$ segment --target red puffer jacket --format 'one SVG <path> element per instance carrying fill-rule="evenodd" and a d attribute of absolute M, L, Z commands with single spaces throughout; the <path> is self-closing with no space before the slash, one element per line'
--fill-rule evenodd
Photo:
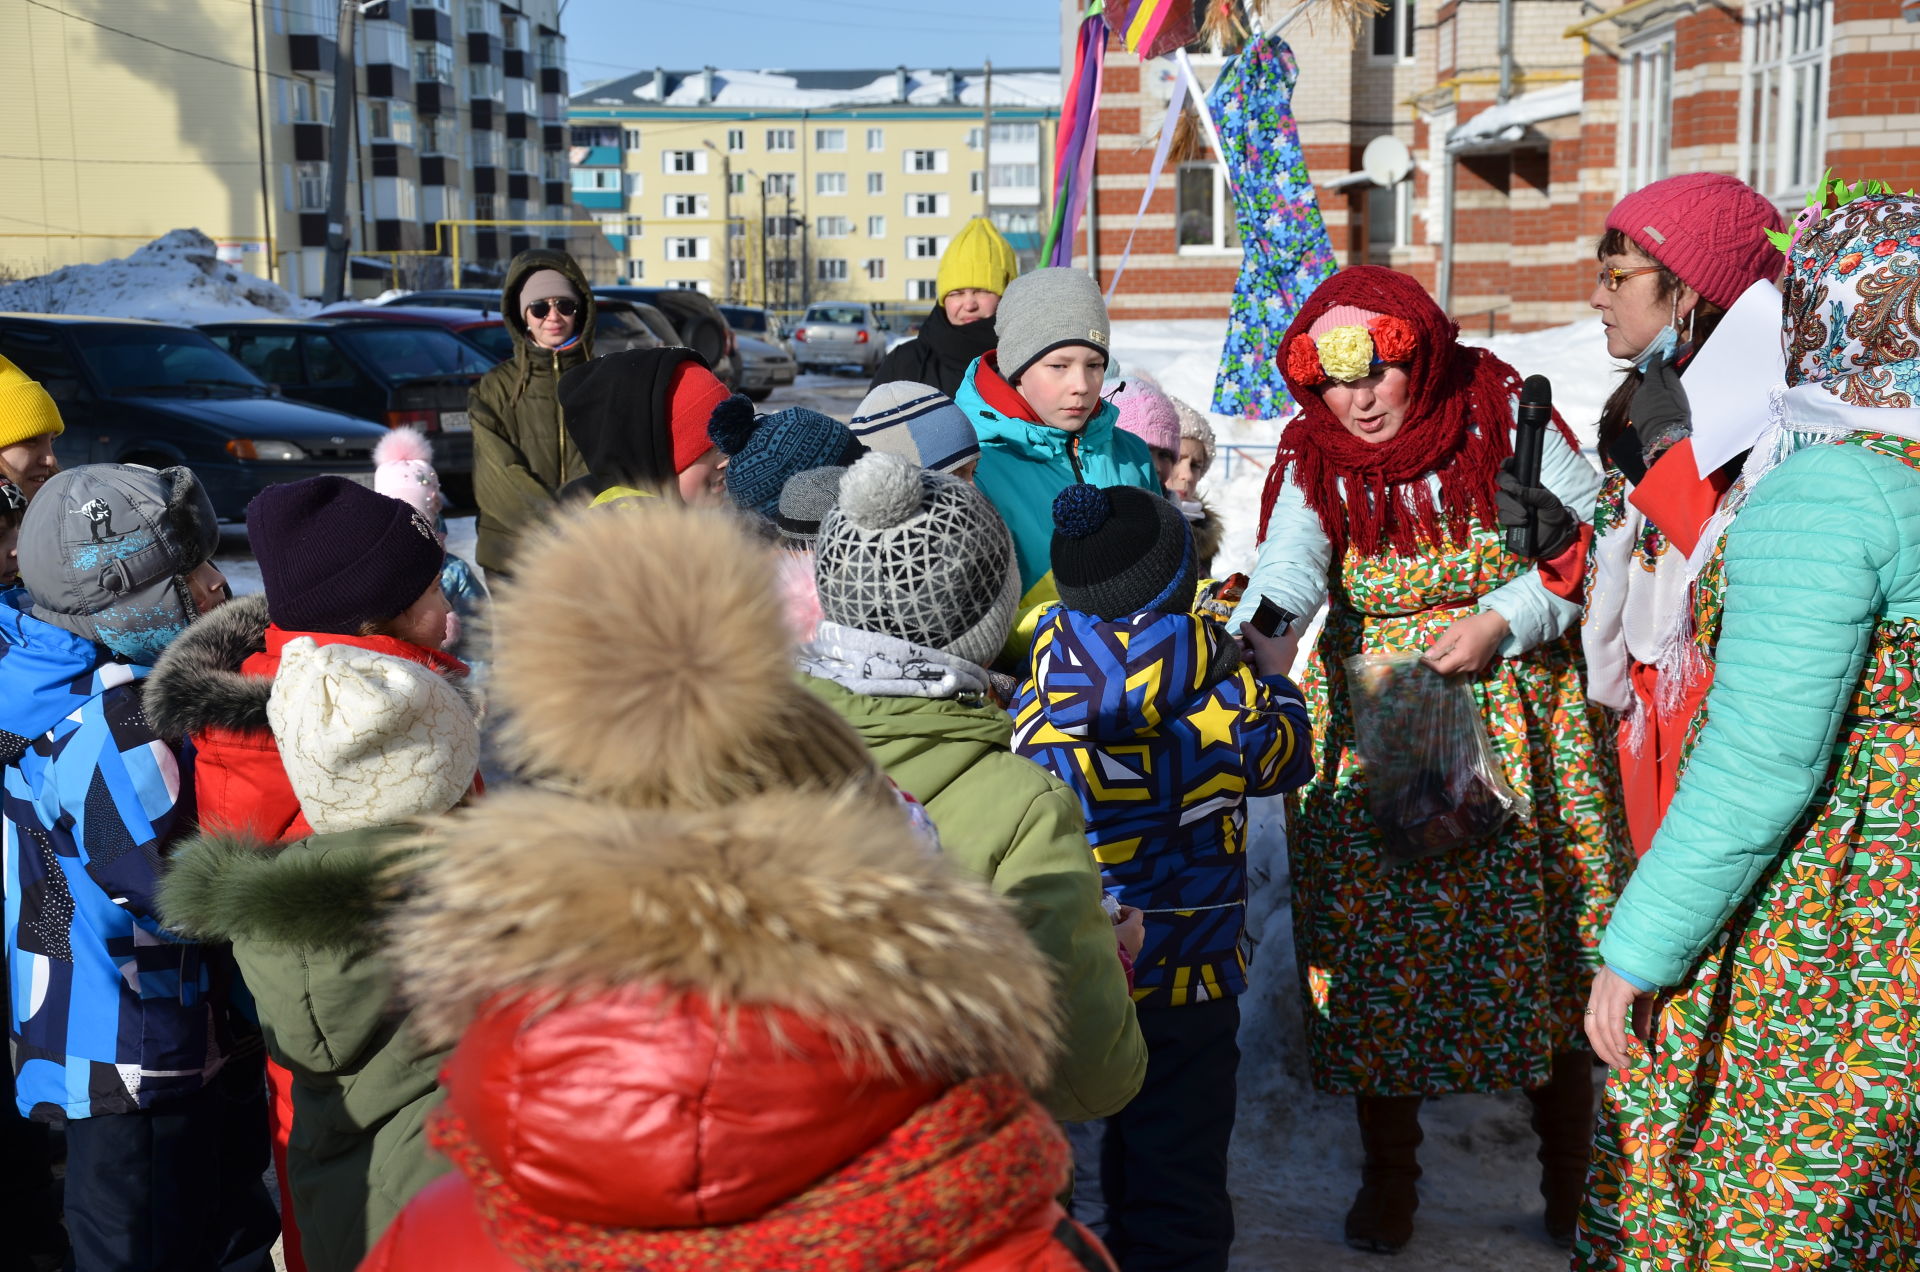
<path fill-rule="evenodd" d="M 709 813 L 639 813 L 553 792 L 517 788 L 455 817 L 417 882 L 392 956 L 428 1037 L 465 1031 L 441 1075 L 448 1096 L 429 1133 L 459 1169 L 414 1199 L 362 1265 L 363 1272 L 507 1272 L 645 1268 L 650 1272 L 941 1269 L 957 1272 L 1111 1272 L 1104 1250 L 1054 1202 L 1070 1167 L 1065 1137 L 1027 1091 L 1044 1078 L 1055 1010 L 1044 964 L 1001 901 L 920 850 L 892 802 L 767 795 Z"/>

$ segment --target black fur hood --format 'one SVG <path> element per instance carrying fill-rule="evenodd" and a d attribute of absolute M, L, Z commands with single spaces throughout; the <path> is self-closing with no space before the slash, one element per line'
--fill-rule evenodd
<path fill-rule="evenodd" d="M 158 736 L 169 738 L 192 736 L 212 726 L 237 730 L 268 728 L 267 705 L 273 684 L 270 678 L 242 674 L 239 667 L 248 656 L 265 650 L 265 633 L 270 621 L 263 594 L 233 600 L 200 618 L 171 643 L 143 683 L 143 706 Z"/>

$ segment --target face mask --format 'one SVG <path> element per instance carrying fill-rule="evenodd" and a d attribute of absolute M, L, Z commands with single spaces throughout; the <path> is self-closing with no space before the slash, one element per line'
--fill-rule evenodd
<path fill-rule="evenodd" d="M 1673 300 L 1670 320 L 1644 349 L 1632 360 L 1637 369 L 1644 375 L 1653 365 L 1663 365 L 1674 360 L 1678 347 L 1677 307 L 1678 299 L 1677 293 Z"/>

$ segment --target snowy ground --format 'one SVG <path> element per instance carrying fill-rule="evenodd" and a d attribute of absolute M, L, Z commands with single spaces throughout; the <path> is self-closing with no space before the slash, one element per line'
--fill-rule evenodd
<path fill-rule="evenodd" d="M 1239 1226 L 1234 1272 L 1380 1272 L 1382 1257 L 1348 1251 L 1341 1239 L 1341 1222 L 1357 1185 L 1360 1156 L 1350 1100 L 1316 1095 L 1308 1082 L 1287 894 L 1284 819 L 1279 800 L 1257 801 L 1248 852 L 1255 879 L 1249 929 L 1258 935 L 1252 988 L 1243 1001 L 1239 1116 L 1232 1155 L 1232 1182 Z M 1568 1257 L 1542 1238 L 1534 1147 L 1522 1096 L 1458 1096 L 1430 1102 L 1422 1118 L 1426 1135 L 1417 1236 L 1399 1264 L 1434 1272 L 1561 1272 Z M 1587 445 L 1612 380 L 1597 320 L 1536 333 L 1474 341 L 1489 345 L 1525 374 L 1551 377 L 1561 412 Z M 1219 569 L 1246 569 L 1252 565 L 1259 495 L 1278 427 L 1274 422 L 1213 418 L 1222 453 L 1203 488 L 1229 524 Z M 1174 396 L 1206 404 L 1225 329 L 1221 321 L 1116 322 L 1113 340 L 1124 373 L 1147 372 Z M 797 404 L 848 419 L 864 394 L 866 377 L 809 374 L 772 394 L 763 411 Z M 259 590 L 259 577 L 237 527 L 223 541 L 220 563 L 238 592 Z M 472 559 L 472 518 L 451 519 L 448 549 Z"/>
<path fill-rule="evenodd" d="M 171 232 L 120 259 L 65 267 L 45 275 L 0 286 L 0 312 L 27 312 L 152 319 L 180 323 L 200 323 L 229 318 L 298 317 L 317 311 L 318 306 L 219 259 L 215 242 L 197 230 L 184 229 Z"/>

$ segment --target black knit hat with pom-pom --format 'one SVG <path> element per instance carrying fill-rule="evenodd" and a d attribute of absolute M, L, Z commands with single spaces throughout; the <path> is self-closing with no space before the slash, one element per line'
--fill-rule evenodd
<path fill-rule="evenodd" d="M 1144 611 L 1187 612 L 1193 607 L 1197 583 L 1196 561 L 1189 524 L 1174 503 L 1137 487 L 1118 486 L 1103 488 L 1078 483 L 1063 490 L 1053 503 L 1054 533 L 1051 545 L 1053 576 L 1061 601 L 1069 608 L 1113 622 Z"/>

